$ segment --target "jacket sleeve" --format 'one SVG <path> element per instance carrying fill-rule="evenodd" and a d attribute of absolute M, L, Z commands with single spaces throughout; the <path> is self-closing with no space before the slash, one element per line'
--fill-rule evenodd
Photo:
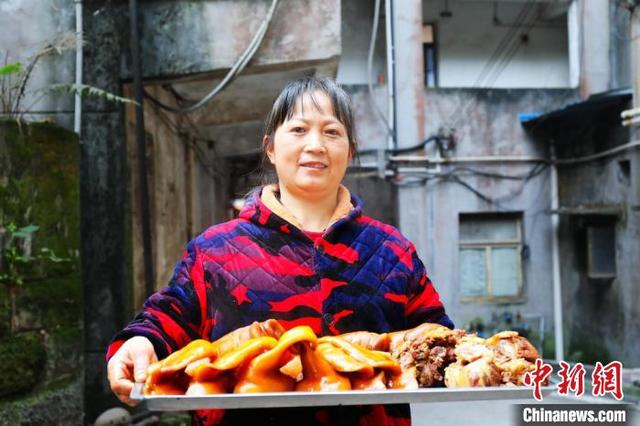
<path fill-rule="evenodd" d="M 412 268 L 410 275 L 407 304 L 405 310 L 408 326 L 413 327 L 426 322 L 437 323 L 452 329 L 454 328 L 454 324 L 448 316 L 436 290 L 428 276 L 422 261 L 418 257 L 414 246 L 411 244 L 407 254 L 410 256 Z"/>
<path fill-rule="evenodd" d="M 162 290 L 153 294 L 145 301 L 142 311 L 121 331 L 114 336 L 107 350 L 107 361 L 118 350 L 127 339 L 136 336 L 144 336 L 152 342 L 157 356 L 161 359 L 195 339 L 201 338 L 206 334 L 207 318 L 207 294 L 204 277 L 202 261 L 197 244 L 193 241 L 188 244 L 183 257 L 178 263 L 168 286 Z"/>

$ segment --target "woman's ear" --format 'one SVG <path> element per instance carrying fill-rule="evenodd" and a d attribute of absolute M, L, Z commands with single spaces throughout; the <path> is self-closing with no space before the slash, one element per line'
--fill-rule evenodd
<path fill-rule="evenodd" d="M 265 135 L 262 142 L 264 151 L 272 164 L 276 164 L 274 162 L 273 142 L 272 138 L 268 135 Z"/>

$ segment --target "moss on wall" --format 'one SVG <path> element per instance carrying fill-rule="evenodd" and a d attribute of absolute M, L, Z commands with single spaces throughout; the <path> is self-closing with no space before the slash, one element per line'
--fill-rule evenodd
<path fill-rule="evenodd" d="M 0 397 L 4 397 L 8 395 L 21 393 L 30 389 L 44 376 L 45 354 L 45 350 L 38 336 L 33 333 L 9 336 L 0 340 L 0 366 L 1 364 L 4 372 L 0 376 Z"/>
<path fill-rule="evenodd" d="M 84 425 L 81 401 L 82 401 L 81 380 L 76 380 L 71 382 L 65 382 L 53 384 L 25 398 L 8 401 L 0 402 L 0 426 L 9 425 L 38 425 L 42 426 L 49 425 Z"/>
<path fill-rule="evenodd" d="M 34 248 L 47 247 L 53 250 L 59 255 L 77 257 L 79 245 L 79 152 L 77 134 L 50 123 L 36 123 L 19 125 L 14 121 L 0 121 L 0 220 L 6 222 L 13 221 L 19 224 L 36 223 L 40 228 L 35 237 Z"/>
<path fill-rule="evenodd" d="M 70 262 L 40 265 L 35 272 L 37 279 L 24 283 L 17 300 L 17 318 L 18 334 L 9 336 L 9 302 L 6 290 L 0 287 L 0 354 L 9 364 L 16 363 L 16 368 L 35 369 L 32 373 L 20 373 L 40 380 L 36 388 L 41 390 L 55 382 L 74 379 L 81 374 L 82 334 L 82 294 L 79 265 L 80 226 L 79 189 L 79 147 L 77 135 L 52 123 L 18 123 L 14 121 L 0 121 L 0 224 L 14 222 L 18 227 L 34 223 L 40 228 L 33 236 L 32 253 L 46 246 L 59 256 L 69 258 Z M 20 344 L 24 345 L 24 351 L 18 355 L 15 348 Z M 36 351 L 34 335 L 37 341 L 42 352 Z M 0 396 L 6 396 L 0 381 Z M 26 385 L 15 389 L 23 392 L 27 389 Z M 27 343 L 20 343 L 21 339 L 29 339 Z M 29 379 L 31 387 L 36 383 Z M 6 377 L 7 384 L 13 379 Z"/>

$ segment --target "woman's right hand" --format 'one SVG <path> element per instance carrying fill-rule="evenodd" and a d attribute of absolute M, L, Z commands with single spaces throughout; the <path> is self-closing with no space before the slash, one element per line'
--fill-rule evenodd
<path fill-rule="evenodd" d="M 124 343 L 112 357 L 108 363 L 108 379 L 112 390 L 117 397 L 123 402 L 131 406 L 136 406 L 139 402 L 129 398 L 134 383 L 143 383 L 146 379 L 147 369 L 150 364 L 156 362 L 157 358 L 152 344 L 146 337 L 140 336 L 135 336 Z"/>

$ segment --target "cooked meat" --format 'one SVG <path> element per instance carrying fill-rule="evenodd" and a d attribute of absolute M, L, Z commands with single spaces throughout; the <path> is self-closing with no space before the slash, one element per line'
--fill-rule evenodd
<path fill-rule="evenodd" d="M 490 359 L 486 358 L 480 358 L 470 363 L 457 362 L 450 365 L 445 368 L 445 383 L 447 387 L 470 387 L 499 386 L 502 382 L 502 378 L 500 372 Z"/>
<path fill-rule="evenodd" d="M 301 354 L 303 369 L 303 379 L 297 383 L 295 391 L 326 391 L 351 390 L 351 383 L 349 379 L 337 372 L 335 368 L 322 356 L 320 355 L 318 350 L 305 343 Z"/>
<path fill-rule="evenodd" d="M 261 322 L 254 322 L 247 326 L 235 330 L 229 333 L 212 343 L 217 352 L 217 356 L 221 356 L 235 349 L 248 340 L 260 337 L 271 337 L 278 340 L 284 332 L 284 327 L 276 320 L 271 319 Z"/>
<path fill-rule="evenodd" d="M 280 373 L 280 369 L 291 354 L 290 348 L 295 345 L 300 343 L 305 342 L 313 346 L 317 343 L 317 337 L 309 326 L 299 326 L 286 331 L 280 338 L 276 346 L 248 361 L 246 368 L 241 368 L 238 372 L 238 380 L 234 388 L 234 393 L 249 393 L 266 392 L 293 391 L 295 387 L 295 381 L 291 378 Z"/>
<path fill-rule="evenodd" d="M 442 386 L 444 381 L 444 368 L 455 360 L 455 354 L 454 349 L 458 341 L 464 332 L 460 330 L 451 330 L 443 326 L 436 324 L 425 323 L 413 329 L 390 334 L 390 345 L 391 355 L 398 361 L 403 369 L 415 368 L 417 382 L 420 387 Z"/>
<path fill-rule="evenodd" d="M 351 343 L 365 348 L 371 350 L 383 351 L 388 352 L 389 350 L 390 337 L 388 333 L 384 333 L 380 334 L 371 332 L 361 331 L 353 332 L 342 334 L 339 337 Z"/>
<path fill-rule="evenodd" d="M 528 361 L 522 358 L 518 358 L 507 362 L 496 364 L 501 372 L 502 378 L 502 382 L 505 384 L 509 384 L 521 386 L 524 385 L 524 377 L 527 372 L 533 371 L 535 367 L 534 363 Z"/>
<path fill-rule="evenodd" d="M 475 335 L 466 335 L 460 339 L 459 343 L 455 348 L 455 352 L 456 360 L 463 362 L 469 363 L 481 358 L 493 359 L 494 355 L 493 351 L 486 345 L 486 340 Z"/>
<path fill-rule="evenodd" d="M 523 379 L 525 374 L 533 369 L 533 363 L 529 361 L 538 357 L 537 352 L 528 340 L 511 331 L 506 331 L 497 334 L 486 340 L 474 335 L 463 336 L 455 350 L 457 361 L 445 369 L 445 384 L 449 387 L 478 386 L 518 385 L 523 385 Z"/>
<path fill-rule="evenodd" d="M 493 350 L 496 356 L 496 361 L 499 363 L 507 362 L 518 358 L 522 358 L 528 361 L 535 362 L 539 355 L 536 349 L 526 338 L 519 336 L 517 332 L 513 331 L 503 331 L 487 339 L 487 346 Z"/>
<path fill-rule="evenodd" d="M 386 380 L 384 371 L 380 371 L 380 372 L 372 377 L 355 377 L 351 380 L 352 384 L 352 389 L 357 390 L 383 390 L 387 389 Z"/>
<path fill-rule="evenodd" d="M 357 389 L 416 389 L 420 387 L 438 387 L 517 386 L 523 384 L 525 374 L 533 369 L 538 353 L 528 340 L 511 331 L 500 332 L 486 340 L 475 335 L 467 335 L 461 330 L 451 330 L 437 324 L 426 323 L 412 329 L 390 333 L 354 332 L 339 336 L 317 337 L 308 326 L 299 326 L 287 331 L 274 319 L 260 323 L 256 322 L 226 335 L 212 343 L 202 340 L 197 340 L 149 367 L 145 391 L 146 395 L 203 395 L 231 392 L 245 393 L 283 391 L 327 391 Z"/>
<path fill-rule="evenodd" d="M 301 359 L 300 355 L 297 354 L 292 356 L 291 360 L 290 360 L 279 369 L 280 372 L 285 375 L 290 377 L 296 381 L 296 382 L 300 382 L 303 378 L 303 372 Z"/>

